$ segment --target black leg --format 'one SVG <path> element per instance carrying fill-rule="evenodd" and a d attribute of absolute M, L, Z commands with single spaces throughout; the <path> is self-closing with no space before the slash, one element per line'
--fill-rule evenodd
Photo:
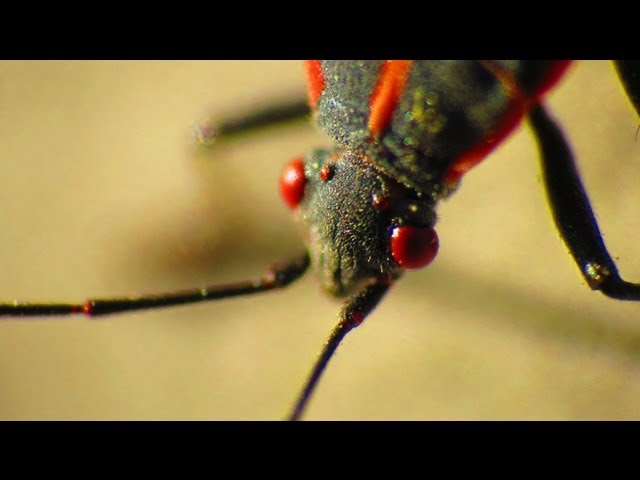
<path fill-rule="evenodd" d="M 616 68 L 622 83 L 629 98 L 633 104 L 639 116 L 640 114 L 640 60 L 619 60 L 615 62 Z"/>
<path fill-rule="evenodd" d="M 591 289 L 598 290 L 610 297 L 622 300 L 640 300 L 640 285 L 627 282 L 620 278 L 616 265 L 607 250 L 575 164 L 571 150 L 561 131 L 545 110 L 540 104 L 531 110 L 530 119 L 539 146 L 544 180 L 549 201 L 557 227 Z"/>
<path fill-rule="evenodd" d="M 177 292 L 119 298 L 89 300 L 84 303 L 24 303 L 20 302 L 0 303 L 0 315 L 14 318 L 27 316 L 34 317 L 68 316 L 78 314 L 83 314 L 91 317 L 125 312 L 181 305 L 258 293 L 285 287 L 300 277 L 307 269 L 309 265 L 309 257 L 306 253 L 285 265 L 271 268 L 265 275 L 257 279 L 230 284 L 205 287 Z"/>
<path fill-rule="evenodd" d="M 361 324 L 377 305 L 390 287 L 390 283 L 381 281 L 367 286 L 359 293 L 349 299 L 339 314 L 340 320 L 331 332 L 311 373 L 300 394 L 288 419 L 294 421 L 300 419 L 321 376 L 338 346 L 349 331 Z"/>
<path fill-rule="evenodd" d="M 197 127 L 194 133 L 197 143 L 202 146 L 207 147 L 211 146 L 218 141 L 258 131 L 264 128 L 309 119 L 310 111 L 306 98 L 300 97 L 293 100 L 289 100 L 267 106 L 252 112 L 238 115 L 237 117 L 207 122 Z"/>

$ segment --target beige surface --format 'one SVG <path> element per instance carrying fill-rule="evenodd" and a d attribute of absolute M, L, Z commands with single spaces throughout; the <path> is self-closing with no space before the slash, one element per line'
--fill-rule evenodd
<path fill-rule="evenodd" d="M 232 111 L 276 95 L 289 95 L 304 88 L 299 63 L 223 62 L 0 62 L 0 292 L 5 300 L 69 300 L 170 289 L 244 278 L 260 273 L 266 264 L 297 252 L 300 238 L 278 196 L 276 182 L 281 166 L 291 157 L 325 141 L 304 127 L 248 138 L 207 158 L 196 157 L 190 150 L 190 125 L 207 115 Z M 589 291 L 553 227 L 542 188 L 534 145 L 525 127 L 469 176 L 458 193 L 440 209 L 440 256 L 429 269 L 407 275 L 370 319 L 346 339 L 323 379 L 308 411 L 308 419 L 553 419 L 640 418 L 640 305 L 616 302 Z M 286 413 L 335 319 L 339 304 L 324 296 L 312 274 L 285 292 L 218 303 L 121 316 L 95 322 L 82 319 L 0 322 L 0 419 L 278 419 Z M 550 100 L 572 139 L 608 243 L 628 279 L 640 281 L 640 144 L 634 140 L 637 123 L 608 62 L 577 64 Z"/>

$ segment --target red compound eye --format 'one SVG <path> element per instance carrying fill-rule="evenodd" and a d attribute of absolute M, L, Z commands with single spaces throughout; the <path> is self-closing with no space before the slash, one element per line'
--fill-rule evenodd
<path fill-rule="evenodd" d="M 396 262 L 402 267 L 406 269 L 417 269 L 422 268 L 430 264 L 437 254 L 439 244 L 437 234 L 435 230 L 431 228 L 425 228 L 406 226 L 393 228 L 391 236 L 391 253 Z"/>
<path fill-rule="evenodd" d="M 303 196 L 306 183 L 306 179 L 304 171 L 303 157 L 297 157 L 288 164 L 283 171 L 280 178 L 280 188 L 281 194 L 286 204 L 292 209 L 298 206 Z"/>

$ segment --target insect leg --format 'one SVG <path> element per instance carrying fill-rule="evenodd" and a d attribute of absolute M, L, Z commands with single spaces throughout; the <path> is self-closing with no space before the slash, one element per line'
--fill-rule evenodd
<path fill-rule="evenodd" d="M 299 121 L 308 120 L 310 113 L 307 99 L 301 96 L 292 100 L 275 103 L 249 113 L 221 120 L 209 121 L 197 127 L 194 132 L 197 144 L 204 147 L 210 147 L 218 141 L 253 132 L 269 127 Z"/>
<path fill-rule="evenodd" d="M 139 310 L 151 309 L 188 304 L 264 292 L 274 289 L 285 287 L 300 277 L 307 269 L 309 265 L 309 257 L 307 253 L 281 266 L 273 267 L 264 275 L 256 279 L 221 285 L 208 286 L 189 290 L 157 294 L 144 295 L 133 297 L 109 298 L 89 300 L 84 303 L 38 303 L 22 302 L 0 303 L 0 316 L 22 317 L 29 316 L 67 316 L 77 314 L 83 314 L 90 317 Z"/>
<path fill-rule="evenodd" d="M 620 278 L 617 268 L 606 247 L 575 164 L 572 152 L 560 129 L 547 113 L 541 104 L 530 111 L 530 121 L 534 130 L 541 156 L 543 175 L 549 201 L 557 227 L 588 284 L 592 289 L 597 290 L 610 297 L 622 300 L 640 300 L 640 284 L 627 282 Z"/>
<path fill-rule="evenodd" d="M 618 73 L 626 92 L 629 98 L 633 104 L 639 116 L 640 114 L 640 61 L 636 60 L 619 60 L 614 62 Z"/>
<path fill-rule="evenodd" d="M 339 314 L 340 320 L 331 332 L 302 390 L 288 419 L 293 421 L 300 419 L 321 376 L 338 346 L 349 331 L 360 325 L 377 305 L 389 289 L 390 285 L 388 281 L 378 281 L 366 287 L 360 292 L 348 300 Z"/>

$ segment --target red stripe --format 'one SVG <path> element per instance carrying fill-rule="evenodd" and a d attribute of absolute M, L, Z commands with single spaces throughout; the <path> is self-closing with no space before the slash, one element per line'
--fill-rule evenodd
<path fill-rule="evenodd" d="M 474 146 L 463 153 L 451 166 L 445 178 L 445 184 L 450 185 L 457 183 L 465 173 L 478 164 L 506 138 L 519 124 L 525 112 L 523 103 L 515 100 L 512 105 L 505 113 L 501 121 L 496 127 L 491 134 L 484 138 Z"/>
<path fill-rule="evenodd" d="M 536 99 L 539 99 L 557 83 L 564 74 L 570 65 L 571 65 L 572 61 L 568 60 L 561 60 L 555 62 L 550 68 L 543 80 L 534 92 Z"/>
<path fill-rule="evenodd" d="M 308 86 L 308 91 L 309 103 L 312 109 L 315 109 L 319 98 L 324 90 L 325 84 L 325 80 L 322 71 L 320 60 L 306 60 L 304 63 Z"/>
<path fill-rule="evenodd" d="M 529 95 L 524 94 L 511 73 L 503 69 L 497 64 L 490 61 L 483 61 L 482 64 L 495 75 L 512 97 L 511 104 L 496 127 L 492 132 L 475 145 L 461 155 L 450 167 L 445 178 L 445 183 L 449 185 L 454 184 L 460 180 L 462 176 L 481 161 L 503 141 L 519 124 L 522 118 L 534 104 L 538 102 L 548 90 L 556 84 L 565 72 L 571 61 L 559 61 L 554 63 L 536 89 Z"/>
<path fill-rule="evenodd" d="M 378 81 L 373 91 L 370 101 L 370 114 L 368 126 L 370 131 L 373 136 L 379 136 L 387 127 L 391 119 L 392 115 L 405 88 L 412 61 L 408 60 L 387 60 L 382 66 Z"/>

